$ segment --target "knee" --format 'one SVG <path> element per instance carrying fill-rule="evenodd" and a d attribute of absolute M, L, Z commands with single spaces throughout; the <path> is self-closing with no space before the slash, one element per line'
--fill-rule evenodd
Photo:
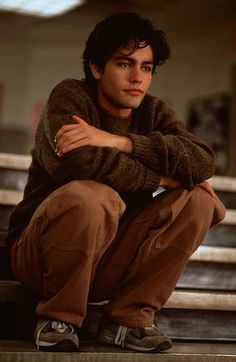
<path fill-rule="evenodd" d="M 110 187 L 104 184 L 99 183 L 91 180 L 76 180 L 68 183 L 64 185 L 54 192 L 51 197 L 54 201 L 51 206 L 51 213 L 53 210 L 53 206 L 61 209 L 61 212 L 63 212 L 67 209 L 77 209 L 77 211 L 81 211 L 89 215 L 99 213 L 104 209 L 112 213 L 122 214 L 125 208 L 124 204 L 118 193 Z"/>
<path fill-rule="evenodd" d="M 224 219 L 225 215 L 225 208 L 224 206 L 217 196 L 213 197 L 210 193 L 201 187 L 199 186 L 195 186 L 193 190 L 189 192 L 190 198 L 189 196 L 189 201 L 191 209 L 191 213 L 197 216 L 198 216 L 198 218 L 211 220 L 211 226 L 212 226 L 218 223 Z"/>

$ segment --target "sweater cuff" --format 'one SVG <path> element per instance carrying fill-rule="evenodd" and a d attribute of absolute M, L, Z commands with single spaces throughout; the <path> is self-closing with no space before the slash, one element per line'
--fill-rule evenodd
<path fill-rule="evenodd" d="M 145 136 L 141 135 L 131 134 L 127 134 L 128 137 L 130 137 L 133 143 L 133 148 L 132 155 L 140 160 L 140 161 L 145 162 L 147 158 L 147 155 L 150 154 L 151 150 L 151 143 L 149 138 Z"/>
<path fill-rule="evenodd" d="M 152 192 L 156 191 L 160 184 L 161 176 L 160 176 L 155 172 L 150 169 L 147 169 L 145 184 L 144 189 Z"/>

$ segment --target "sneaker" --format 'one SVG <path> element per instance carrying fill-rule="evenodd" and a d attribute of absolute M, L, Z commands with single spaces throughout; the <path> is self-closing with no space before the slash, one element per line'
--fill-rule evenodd
<path fill-rule="evenodd" d="M 79 348 L 79 339 L 77 334 L 75 330 L 71 324 L 65 322 L 54 320 L 39 320 L 37 324 L 34 336 L 37 350 L 54 351 L 77 351 Z"/>
<path fill-rule="evenodd" d="M 106 326 L 101 326 L 98 336 L 98 340 L 103 343 L 130 349 L 135 350 L 141 352 L 161 352 L 169 349 L 172 347 L 172 343 L 168 336 L 161 332 L 156 326 L 137 328 L 131 328 L 113 323 Z"/>

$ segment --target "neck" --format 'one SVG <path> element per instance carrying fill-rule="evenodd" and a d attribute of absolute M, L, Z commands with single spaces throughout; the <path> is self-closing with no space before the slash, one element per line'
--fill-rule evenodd
<path fill-rule="evenodd" d="M 126 119 L 130 119 L 133 113 L 133 110 L 131 109 L 114 109 L 114 110 L 109 107 L 107 107 L 103 105 L 99 102 L 100 107 L 104 110 L 103 111 L 111 116 Z"/>

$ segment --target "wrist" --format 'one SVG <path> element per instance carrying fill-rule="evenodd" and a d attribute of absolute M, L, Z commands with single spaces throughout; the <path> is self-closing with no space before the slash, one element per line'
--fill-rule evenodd
<path fill-rule="evenodd" d="M 115 146 L 117 148 L 122 152 L 127 153 L 131 153 L 133 149 L 133 143 L 131 139 L 131 138 L 124 136 L 114 136 L 116 137 Z"/>

